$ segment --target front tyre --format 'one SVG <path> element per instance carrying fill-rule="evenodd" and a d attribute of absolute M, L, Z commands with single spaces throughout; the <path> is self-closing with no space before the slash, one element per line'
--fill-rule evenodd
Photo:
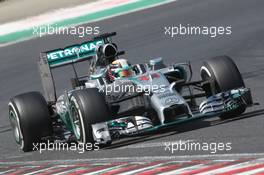
<path fill-rule="evenodd" d="M 207 92 L 209 97 L 210 93 L 216 94 L 222 92 L 228 91 L 233 89 L 245 87 L 245 85 L 241 75 L 236 65 L 232 59 L 230 57 L 226 56 L 219 56 L 206 60 L 201 68 L 201 76 L 202 80 L 211 82 L 211 92 Z M 244 106 L 241 106 L 236 109 L 226 113 L 220 116 L 221 119 L 227 119 L 235 117 L 241 114 L 246 110 L 246 106 L 242 105 Z"/>
<path fill-rule="evenodd" d="M 9 117 L 13 132 L 15 140 L 22 150 L 26 152 L 32 150 L 33 144 L 37 144 L 41 142 L 41 138 L 52 135 L 52 124 L 49 111 L 48 106 L 43 96 L 38 92 L 31 92 L 23 94 L 14 97 L 10 100 L 9 107 Z"/>
<path fill-rule="evenodd" d="M 70 106 L 71 114 L 72 126 L 74 134 L 78 142 L 78 143 L 85 144 L 93 144 L 96 142 L 95 141 L 93 137 L 92 124 L 94 124 L 108 121 L 110 117 L 110 113 L 104 97 L 103 94 L 99 93 L 97 88 L 92 88 L 91 89 L 87 89 L 79 90 L 73 92 L 70 98 Z"/>

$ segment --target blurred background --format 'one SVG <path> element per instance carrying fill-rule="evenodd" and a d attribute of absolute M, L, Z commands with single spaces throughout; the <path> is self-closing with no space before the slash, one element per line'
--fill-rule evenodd
<path fill-rule="evenodd" d="M 0 24 L 21 19 L 32 16 L 36 15 L 57 9 L 80 5 L 86 3 L 97 1 L 98 0 L 33 0 L 0 0 Z"/>

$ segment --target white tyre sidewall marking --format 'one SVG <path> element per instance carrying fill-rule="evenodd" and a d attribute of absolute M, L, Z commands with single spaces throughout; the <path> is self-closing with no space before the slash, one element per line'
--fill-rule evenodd
<path fill-rule="evenodd" d="M 20 120 L 18 116 L 18 112 L 17 112 L 15 107 L 14 106 L 12 102 L 11 101 L 8 105 L 12 108 L 16 116 L 15 118 L 16 118 L 18 125 L 19 132 L 21 141 L 21 144 L 20 149 L 23 149 L 24 147 L 24 142 L 22 133 L 21 128 L 20 124 L 21 126 Z"/>
<path fill-rule="evenodd" d="M 205 71 L 209 77 L 213 77 L 212 76 L 209 70 L 204 66 L 202 66 L 200 70 L 201 74 L 203 70 L 204 71 Z"/>

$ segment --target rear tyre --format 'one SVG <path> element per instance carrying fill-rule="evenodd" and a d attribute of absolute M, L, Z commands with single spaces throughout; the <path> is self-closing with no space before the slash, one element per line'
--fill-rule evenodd
<path fill-rule="evenodd" d="M 207 60 L 201 68 L 201 76 L 202 80 L 206 81 L 206 80 L 211 82 L 211 92 L 207 92 L 208 95 L 215 94 L 222 92 L 231 90 L 237 88 L 245 87 L 245 85 L 241 75 L 236 65 L 232 59 L 230 57 L 226 56 L 219 56 Z M 227 119 L 235 117 L 241 114 L 245 111 L 246 107 L 247 106 L 242 106 L 234 110 L 224 114 L 219 117 L 222 119 Z"/>
<path fill-rule="evenodd" d="M 93 135 L 92 128 L 92 124 L 109 121 L 108 120 L 111 115 L 109 111 L 108 107 L 105 101 L 103 94 L 99 93 L 97 89 L 95 88 L 90 88 L 92 89 L 88 89 L 78 90 L 73 92 L 70 98 L 71 113 L 72 117 L 72 122 L 74 134 L 78 142 L 78 143 L 85 144 L 94 144 L 95 142 Z"/>
<path fill-rule="evenodd" d="M 31 92 L 19 95 L 12 98 L 9 104 L 9 117 L 13 131 L 16 143 L 18 144 L 23 151 L 27 152 L 33 150 L 33 144 L 37 145 L 37 144 L 41 142 L 41 138 L 52 135 L 52 126 L 49 109 L 47 104 L 43 96 L 38 92 Z"/>

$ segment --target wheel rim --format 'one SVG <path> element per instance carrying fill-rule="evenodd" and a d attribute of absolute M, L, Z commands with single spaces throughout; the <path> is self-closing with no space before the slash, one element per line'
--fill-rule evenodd
<path fill-rule="evenodd" d="M 17 144 L 21 146 L 22 149 L 23 147 L 23 139 L 20 127 L 19 119 L 16 113 L 12 107 L 11 108 L 9 112 L 9 116 L 11 124 L 11 125 L 13 132 L 14 137 Z"/>
<path fill-rule="evenodd" d="M 79 140 L 81 139 L 81 129 L 80 122 L 80 118 L 78 110 L 74 104 L 71 106 L 71 112 L 72 118 L 73 128 L 75 135 L 78 141 Z"/>

